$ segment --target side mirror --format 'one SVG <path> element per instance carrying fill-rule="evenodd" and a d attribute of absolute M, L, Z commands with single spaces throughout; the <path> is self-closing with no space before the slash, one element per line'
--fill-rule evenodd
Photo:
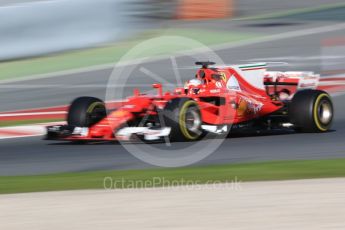
<path fill-rule="evenodd" d="M 156 83 L 151 85 L 153 86 L 151 87 L 158 89 L 158 96 L 162 97 L 163 96 L 162 85 L 163 84 Z"/>

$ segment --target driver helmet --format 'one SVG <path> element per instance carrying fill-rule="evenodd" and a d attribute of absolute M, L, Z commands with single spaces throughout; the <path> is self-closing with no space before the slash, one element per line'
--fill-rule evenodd
<path fill-rule="evenodd" d="M 188 81 L 187 81 L 184 86 L 185 92 L 187 94 L 189 93 L 189 89 L 192 88 L 191 94 L 192 93 L 196 94 L 198 93 L 200 89 L 200 88 L 198 87 L 202 85 L 202 81 L 198 79 L 192 79 Z"/>
<path fill-rule="evenodd" d="M 188 81 L 187 81 L 185 85 L 185 89 L 189 89 L 190 86 L 198 87 L 198 86 L 202 85 L 202 84 L 201 80 L 197 79 L 192 79 Z"/>

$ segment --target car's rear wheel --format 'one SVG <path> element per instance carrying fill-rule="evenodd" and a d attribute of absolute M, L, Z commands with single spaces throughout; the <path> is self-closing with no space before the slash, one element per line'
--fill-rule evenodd
<path fill-rule="evenodd" d="M 319 90 L 304 90 L 296 93 L 293 98 L 289 107 L 289 116 L 291 121 L 294 125 L 297 131 L 308 132 L 325 132 L 329 130 L 331 126 L 334 114 L 332 101 L 330 97 L 326 92 Z"/>
<path fill-rule="evenodd" d="M 171 127 L 170 140 L 173 141 L 190 141 L 197 140 L 203 136 L 203 131 L 201 127 L 202 121 L 200 110 L 198 104 L 193 100 L 186 98 L 177 98 L 168 102 L 165 107 L 163 111 L 164 124 L 163 125 L 167 127 Z"/>
<path fill-rule="evenodd" d="M 79 97 L 72 102 L 69 108 L 67 119 L 67 122 L 69 126 L 81 127 L 89 127 L 93 125 L 98 122 L 106 116 L 106 110 L 105 103 L 101 100 L 97 98 L 91 97 Z"/>

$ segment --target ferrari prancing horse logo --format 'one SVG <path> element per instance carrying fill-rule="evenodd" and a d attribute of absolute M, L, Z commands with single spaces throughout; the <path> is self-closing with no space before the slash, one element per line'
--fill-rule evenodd
<path fill-rule="evenodd" d="M 221 80 L 225 82 L 225 84 L 227 80 L 226 76 L 227 75 L 223 72 L 220 73 L 221 77 Z"/>

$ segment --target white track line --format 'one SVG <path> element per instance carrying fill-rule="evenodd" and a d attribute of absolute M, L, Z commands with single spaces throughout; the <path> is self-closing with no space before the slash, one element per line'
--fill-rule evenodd
<path fill-rule="evenodd" d="M 42 134 L 36 134 L 38 135 L 33 135 L 19 136 L 0 136 L 0 140 L 12 139 L 31 137 L 35 137 L 42 136 Z"/>
<path fill-rule="evenodd" d="M 29 116 L 46 115 L 54 115 L 65 114 L 68 112 L 64 111 L 57 111 L 55 112 L 40 112 L 24 113 L 12 113 L 4 114 L 0 114 L 0 117 L 10 117 L 25 116 Z"/>
<path fill-rule="evenodd" d="M 42 136 L 46 134 L 46 126 L 59 125 L 65 124 L 65 122 L 50 122 L 48 123 L 43 123 L 31 125 L 16 126 L 8 127 L 4 127 L 0 128 L 0 140 L 5 139 L 10 139 L 27 137 Z M 13 133 L 13 135 L 9 134 L 7 133 Z"/>

